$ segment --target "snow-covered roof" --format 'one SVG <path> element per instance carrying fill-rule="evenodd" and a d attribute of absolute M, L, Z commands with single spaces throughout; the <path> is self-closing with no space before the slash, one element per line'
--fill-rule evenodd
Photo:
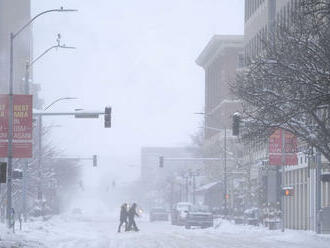
<path fill-rule="evenodd" d="M 210 61 L 225 47 L 243 47 L 244 36 L 240 35 L 214 35 L 203 50 L 196 60 L 197 64 L 203 67 Z"/>

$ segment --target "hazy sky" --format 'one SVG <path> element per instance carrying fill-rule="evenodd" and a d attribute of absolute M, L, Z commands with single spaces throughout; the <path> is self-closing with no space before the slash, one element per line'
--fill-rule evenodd
<path fill-rule="evenodd" d="M 126 172 L 128 168 L 138 172 L 140 161 L 140 146 L 182 146 L 190 143 L 190 135 L 196 131 L 200 123 L 201 117 L 192 114 L 203 110 L 204 102 L 204 71 L 195 64 L 195 60 L 214 34 L 243 34 L 243 0 L 87 0 L 32 0 L 32 15 L 44 10 L 61 6 L 79 9 L 78 13 L 52 13 L 37 20 L 34 25 L 34 57 L 55 43 L 56 35 L 60 31 L 64 44 L 78 47 L 76 51 L 61 50 L 52 52 L 39 63 L 34 65 L 34 82 L 41 84 L 42 90 L 41 95 L 46 105 L 60 97 L 76 97 L 80 99 L 57 103 L 50 111 L 70 111 L 77 108 L 104 110 L 105 105 L 111 105 L 113 109 L 112 129 L 104 129 L 103 118 L 88 120 L 65 117 L 45 117 L 45 123 L 62 126 L 52 129 L 52 144 L 56 145 L 68 156 L 90 156 L 98 153 L 100 167 L 109 168 L 115 178 Z"/>

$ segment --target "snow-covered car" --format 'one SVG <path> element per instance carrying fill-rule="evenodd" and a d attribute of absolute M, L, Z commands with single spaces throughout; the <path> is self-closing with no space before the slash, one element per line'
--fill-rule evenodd
<path fill-rule="evenodd" d="M 258 208 L 249 208 L 251 209 L 246 209 L 244 212 L 244 216 L 246 224 L 251 225 L 259 225 L 259 221 L 260 211 Z"/>
<path fill-rule="evenodd" d="M 150 212 L 149 219 L 151 222 L 156 221 L 168 221 L 169 217 L 168 217 L 169 215 L 167 210 L 163 208 L 152 208 Z"/>
<path fill-rule="evenodd" d="M 188 214 L 188 213 L 193 205 L 192 203 L 188 202 L 178 202 L 172 210 L 171 213 L 171 224 L 174 225 L 185 225 L 185 220 Z"/>
<path fill-rule="evenodd" d="M 192 206 L 190 210 L 188 211 L 187 216 L 185 220 L 185 227 L 186 229 L 190 229 L 191 227 L 195 226 L 203 228 L 213 227 L 213 215 L 212 213 L 207 206 Z"/>

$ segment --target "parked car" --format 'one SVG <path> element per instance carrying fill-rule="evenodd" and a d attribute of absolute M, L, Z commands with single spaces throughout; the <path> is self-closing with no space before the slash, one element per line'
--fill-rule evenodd
<path fill-rule="evenodd" d="M 185 220 L 187 216 L 188 213 L 193 205 L 192 203 L 188 202 L 178 202 L 174 207 L 171 212 L 171 224 L 174 225 L 185 225 Z"/>
<path fill-rule="evenodd" d="M 195 226 L 203 228 L 213 227 L 213 215 L 212 213 L 207 206 L 193 206 L 188 212 L 185 221 L 185 227 L 186 229 L 190 229 L 191 227 Z"/>
<path fill-rule="evenodd" d="M 260 211 L 258 208 L 249 208 L 251 209 L 246 209 L 244 212 L 244 216 L 246 223 L 246 224 L 251 225 L 259 225 L 259 221 Z"/>
<path fill-rule="evenodd" d="M 169 214 L 167 210 L 163 208 L 152 208 L 150 212 L 149 219 L 151 222 L 156 221 L 168 221 L 169 219 Z"/>

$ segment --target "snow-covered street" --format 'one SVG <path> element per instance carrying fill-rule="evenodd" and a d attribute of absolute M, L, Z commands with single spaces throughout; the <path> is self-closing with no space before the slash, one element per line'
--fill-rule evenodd
<path fill-rule="evenodd" d="M 116 233 L 118 223 L 117 219 L 109 215 L 83 215 L 66 214 L 54 217 L 47 221 L 36 220 L 25 225 L 23 231 L 17 231 L 16 235 L 10 237 L 14 240 L 29 240 L 25 247 L 69 248 L 162 248 L 186 248 L 202 248 L 206 247 L 210 248 L 214 247 L 233 248 L 265 248 L 300 248 L 304 247 L 313 248 L 329 248 L 330 236 L 322 235 L 321 236 L 310 232 L 300 231 L 286 231 L 284 234 L 279 231 L 270 231 L 264 228 L 259 227 L 243 226 L 236 225 L 226 222 L 222 222 L 219 228 L 201 229 L 186 230 L 182 227 L 174 226 L 167 222 L 148 222 L 146 218 L 138 219 L 138 224 L 141 230 L 140 232 Z"/>

